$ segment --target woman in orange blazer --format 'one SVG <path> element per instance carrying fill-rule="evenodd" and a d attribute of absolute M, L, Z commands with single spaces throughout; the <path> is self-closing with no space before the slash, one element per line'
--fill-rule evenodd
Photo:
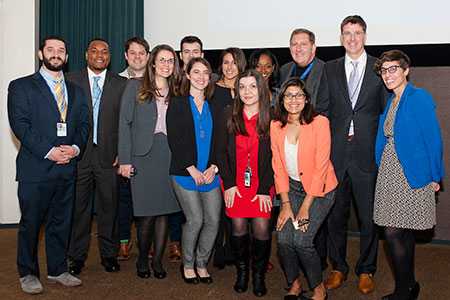
<path fill-rule="evenodd" d="M 300 264 L 311 288 L 314 292 L 313 299 L 326 299 L 327 295 L 322 279 L 321 263 L 313 242 L 318 230 L 325 219 L 334 202 L 334 191 L 337 185 L 337 181 L 330 158 L 330 135 L 329 122 L 327 118 L 316 113 L 311 105 L 309 96 L 302 81 L 296 77 L 284 82 L 277 100 L 275 118 L 271 124 L 270 130 L 271 144 L 273 156 L 272 161 L 275 179 L 275 188 L 281 199 L 281 208 L 277 223 L 277 239 L 279 256 L 284 269 L 289 289 L 285 299 L 297 299 L 301 292 L 300 279 Z"/>

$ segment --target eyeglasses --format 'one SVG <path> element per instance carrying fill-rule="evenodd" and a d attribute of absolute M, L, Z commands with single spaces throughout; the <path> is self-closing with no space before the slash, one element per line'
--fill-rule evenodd
<path fill-rule="evenodd" d="M 300 100 L 304 100 L 306 99 L 306 95 L 303 93 L 292 94 L 288 93 L 290 94 L 286 94 L 285 93 L 284 98 L 289 101 Z"/>
<path fill-rule="evenodd" d="M 173 65 L 175 61 L 173 58 L 169 59 L 161 58 L 157 61 L 161 64 L 164 64 Z"/>
<path fill-rule="evenodd" d="M 402 68 L 401 67 L 400 65 L 393 65 L 391 66 L 390 66 L 386 68 L 381 67 L 379 71 L 377 72 L 381 75 L 386 75 L 386 73 L 390 73 L 391 74 L 395 73 L 398 69 L 398 68 Z"/>

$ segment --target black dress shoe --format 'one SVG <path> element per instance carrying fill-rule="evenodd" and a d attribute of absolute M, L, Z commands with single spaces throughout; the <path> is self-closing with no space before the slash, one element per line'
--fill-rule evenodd
<path fill-rule="evenodd" d="M 410 289 L 409 300 L 414 300 L 418 299 L 418 297 L 420 290 L 420 286 L 418 282 L 415 282 L 414 286 L 411 288 Z"/>
<path fill-rule="evenodd" d="M 298 300 L 299 298 L 299 296 L 297 295 L 291 294 L 286 295 L 284 296 L 284 300 Z"/>
<path fill-rule="evenodd" d="M 75 276 L 80 274 L 84 266 L 84 262 L 83 261 L 75 260 L 70 260 L 68 265 L 68 269 L 69 273 Z"/>
<path fill-rule="evenodd" d="M 101 263 L 103 266 L 106 272 L 116 272 L 120 271 L 120 266 L 118 263 L 117 259 L 114 257 L 110 257 L 108 258 L 102 258 Z"/>
<path fill-rule="evenodd" d="M 184 268 L 182 264 L 180 268 L 181 274 L 181 275 L 185 283 L 190 284 L 197 284 L 199 283 L 199 279 L 197 277 L 189 278 L 185 277 L 184 272 Z"/>

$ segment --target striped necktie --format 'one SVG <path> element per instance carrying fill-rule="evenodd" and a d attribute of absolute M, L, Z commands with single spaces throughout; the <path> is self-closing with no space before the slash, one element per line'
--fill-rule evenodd
<path fill-rule="evenodd" d="M 63 84 L 63 79 L 59 79 L 61 80 L 56 81 L 54 88 L 54 92 L 56 96 L 56 98 L 58 109 L 60 113 L 61 121 L 64 122 L 66 121 L 67 109 L 67 103 L 65 97 L 64 89 Z"/>
<path fill-rule="evenodd" d="M 94 76 L 93 79 L 92 95 L 93 105 L 93 140 L 94 144 L 97 144 L 98 140 L 97 141 L 98 125 L 98 119 L 100 104 L 101 97 L 102 91 L 99 85 L 99 80 L 102 78 L 99 76 Z"/>

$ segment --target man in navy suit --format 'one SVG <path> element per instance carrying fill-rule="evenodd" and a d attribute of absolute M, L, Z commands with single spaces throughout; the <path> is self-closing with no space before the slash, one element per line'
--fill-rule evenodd
<path fill-rule="evenodd" d="M 16 161 L 18 188 L 18 196 L 21 213 L 18 235 L 18 249 L 17 262 L 22 291 L 32 294 L 41 293 L 43 288 L 39 280 L 39 266 L 37 256 L 39 233 L 41 225 L 45 224 L 45 230 L 48 280 L 67 286 L 77 286 L 82 283 L 79 279 L 69 274 L 66 259 L 66 251 L 70 234 L 71 221 L 75 187 L 76 161 L 84 149 L 89 133 L 88 108 L 87 101 L 82 90 L 74 85 L 64 80 L 63 69 L 68 57 L 65 41 L 58 37 L 46 37 L 43 42 L 38 53 L 42 65 L 38 72 L 11 82 L 8 89 L 8 115 L 11 128 L 21 144 Z"/>

